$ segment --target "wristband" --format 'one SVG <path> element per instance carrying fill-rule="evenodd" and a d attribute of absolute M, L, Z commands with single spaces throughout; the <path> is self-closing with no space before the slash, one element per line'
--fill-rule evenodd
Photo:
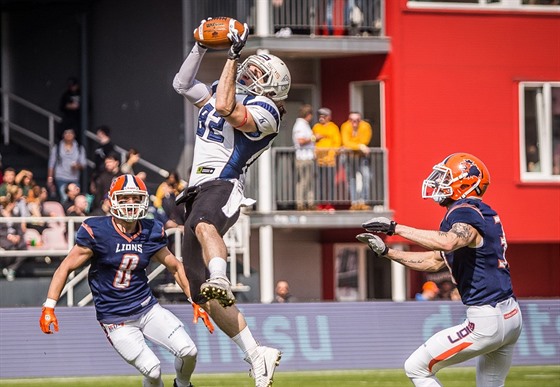
<path fill-rule="evenodd" d="M 245 109 L 245 115 L 243 120 L 240 125 L 236 126 L 233 127 L 236 129 L 238 129 L 242 127 L 247 123 L 248 119 L 248 114 L 246 106 Z"/>
<path fill-rule="evenodd" d="M 54 309 L 56 305 L 57 301 L 53 299 L 49 298 L 48 297 L 43 305 L 45 307 Z"/>

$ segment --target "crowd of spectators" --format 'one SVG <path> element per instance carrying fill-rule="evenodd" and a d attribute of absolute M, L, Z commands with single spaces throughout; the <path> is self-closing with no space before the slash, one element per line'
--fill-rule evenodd
<path fill-rule="evenodd" d="M 111 129 L 104 125 L 97 128 L 96 132 L 98 140 L 97 146 L 88 153 L 83 145 L 79 144 L 72 129 L 61 130 L 61 139 L 50 151 L 46 181 L 39 185 L 34 178 L 34 171 L 26 169 L 17 170 L 8 165 L 4 169 L 0 163 L 0 217 L 30 217 L 43 218 L 30 221 L 0 221 L 0 250 L 23 250 L 35 248 L 50 249 L 46 242 L 45 229 L 51 236 L 55 230 L 68 241 L 67 222 L 44 219 L 55 216 L 81 217 L 109 215 L 111 204 L 107 194 L 114 178 L 125 173 L 132 173 L 144 180 L 147 174 L 139 169 L 140 152 L 135 149 L 130 149 L 125 156 L 117 152 L 111 140 Z M 162 181 L 156 192 L 151 192 L 153 201 L 149 216 L 158 219 L 168 228 L 176 227 L 183 224 L 183 214 L 174 203 L 175 197 L 184 187 L 183 182 L 175 171 L 168 178 Z M 19 268 L 29 258 L 15 255 L 12 257 L 1 257 L 0 262 L 0 271 L 10 281 L 14 280 Z M 87 158 L 94 159 L 95 166 L 88 171 Z M 89 179 L 82 180 L 83 175 L 87 170 Z M 77 220 L 74 224 L 75 230 L 82 224 Z M 37 166 L 35 173 L 40 175 L 40 169 L 45 167 Z M 90 183 L 85 188 L 81 184 L 84 180 Z M 57 246 L 67 246 L 66 242 Z"/>

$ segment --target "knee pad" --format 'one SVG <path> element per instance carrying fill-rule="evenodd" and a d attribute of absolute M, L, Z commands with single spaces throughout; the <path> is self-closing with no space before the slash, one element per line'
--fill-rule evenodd
<path fill-rule="evenodd" d="M 180 350 L 178 354 L 177 353 L 177 357 L 182 358 L 180 359 L 192 358 L 196 359 L 198 351 L 196 346 L 194 345 L 192 346 L 187 346 Z"/>
<path fill-rule="evenodd" d="M 418 378 L 427 377 L 433 374 L 428 370 L 428 366 L 421 361 L 416 355 L 415 357 L 416 351 L 406 360 L 404 364 L 404 368 L 406 375 L 410 378 Z"/>
<path fill-rule="evenodd" d="M 160 379 L 161 375 L 161 368 L 159 363 L 155 365 L 149 370 L 145 370 L 148 372 L 144 373 L 143 371 L 144 376 L 149 379 L 155 381 Z"/>

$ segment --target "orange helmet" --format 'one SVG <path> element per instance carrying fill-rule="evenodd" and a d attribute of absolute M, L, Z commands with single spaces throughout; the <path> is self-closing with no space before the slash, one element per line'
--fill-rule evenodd
<path fill-rule="evenodd" d="M 488 169 L 482 161 L 473 155 L 466 153 L 456 153 L 447 157 L 440 163 L 433 167 L 433 171 L 428 178 L 424 180 L 422 188 L 422 198 L 431 198 L 440 204 L 446 199 L 457 200 L 469 197 L 482 197 L 490 183 L 490 177 Z"/>
<path fill-rule="evenodd" d="M 117 218 L 130 222 L 145 218 L 147 214 L 149 203 L 149 197 L 145 183 L 136 176 L 130 174 L 126 174 L 120 176 L 113 180 L 108 194 L 111 204 L 110 213 Z"/>

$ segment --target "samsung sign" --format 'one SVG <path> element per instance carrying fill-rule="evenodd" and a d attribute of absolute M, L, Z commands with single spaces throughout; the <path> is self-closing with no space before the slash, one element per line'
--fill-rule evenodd
<path fill-rule="evenodd" d="M 254 335 L 262 344 L 279 348 L 284 352 L 278 371 L 393 368 L 401 368 L 409 355 L 435 332 L 463 322 L 466 308 L 459 302 L 353 302 L 347 303 L 239 304 Z M 136 375 L 136 370 L 121 359 L 111 347 L 96 320 L 93 308 L 70 308 L 58 307 L 56 310 L 61 330 L 53 335 L 46 335 L 41 332 L 38 323 L 41 308 L 0 308 L 0 378 L 20 377 L 96 375 Z M 524 322 L 524 329 L 517 345 L 513 361 L 513 365 L 543 365 L 560 363 L 560 300 L 525 301 L 520 301 Z M 217 329 L 214 334 L 209 334 L 201 321 L 196 325 L 192 325 L 192 307 L 186 305 L 164 305 L 185 322 L 185 328 L 198 346 L 197 373 L 245 372 L 248 366 L 243 360 L 243 354 L 231 340 Z M 174 374 L 173 356 L 164 349 L 154 345 L 150 345 L 161 361 L 163 373 Z M 472 359 L 464 365 L 475 365 Z"/>

